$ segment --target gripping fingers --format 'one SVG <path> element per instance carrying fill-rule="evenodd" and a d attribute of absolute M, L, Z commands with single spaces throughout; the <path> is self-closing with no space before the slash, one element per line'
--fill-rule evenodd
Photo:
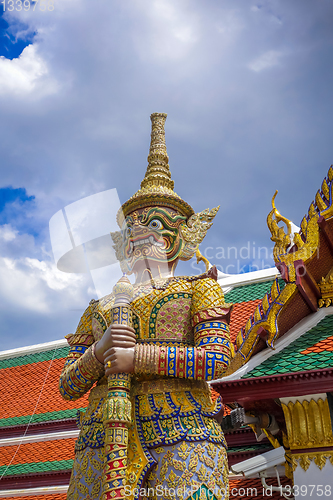
<path fill-rule="evenodd" d="M 125 348 L 134 346 L 136 342 L 135 339 L 123 335 L 117 334 L 118 335 L 113 335 L 111 341 L 112 339 L 112 347 L 123 347 Z"/>
<path fill-rule="evenodd" d="M 128 340 L 131 339 L 135 341 L 136 338 L 135 331 L 132 327 L 126 325 L 114 324 L 111 327 L 111 335 L 112 339 L 115 336 L 121 335 L 127 338 Z"/>
<path fill-rule="evenodd" d="M 107 351 L 106 351 L 104 359 L 105 367 L 105 373 L 107 376 L 114 373 L 121 373 L 119 372 L 132 373 L 134 370 L 134 347 L 129 349 L 123 348 L 115 348 L 113 347 Z"/>

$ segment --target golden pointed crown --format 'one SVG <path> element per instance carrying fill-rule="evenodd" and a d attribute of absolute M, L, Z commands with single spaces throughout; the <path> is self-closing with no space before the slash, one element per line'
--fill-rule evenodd
<path fill-rule="evenodd" d="M 165 132 L 164 127 L 167 114 L 163 113 L 154 113 L 150 116 L 152 125 L 150 148 L 148 158 L 148 165 L 145 176 L 141 184 L 141 188 L 126 202 L 122 206 L 117 215 L 117 220 L 120 227 L 125 217 L 135 210 L 149 206 L 165 206 L 176 210 L 187 218 L 194 214 L 194 211 L 190 205 L 180 198 L 178 194 L 174 192 L 174 182 L 171 177 L 165 140 Z"/>

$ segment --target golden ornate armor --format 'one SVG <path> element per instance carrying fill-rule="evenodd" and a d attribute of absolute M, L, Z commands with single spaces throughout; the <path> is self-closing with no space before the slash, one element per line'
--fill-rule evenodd
<path fill-rule="evenodd" d="M 213 399 L 207 381 L 222 377 L 228 365 L 230 356 L 229 321 L 231 305 L 225 304 L 222 290 L 214 278 L 214 271 L 195 277 L 154 276 L 148 268 L 147 281 L 137 280 L 131 305 L 136 341 L 134 356 L 134 373 L 131 380 L 132 423 L 129 432 L 126 475 L 120 486 L 118 477 L 107 486 L 111 499 L 119 491 L 131 498 L 191 498 L 196 488 L 204 489 L 208 498 L 228 499 L 228 470 L 226 458 L 226 443 L 220 426 L 215 418 L 222 408 L 221 399 Z M 173 264 L 180 258 L 187 259 L 191 257 L 206 233 L 217 210 L 193 214 L 191 208 L 173 192 L 172 188 L 163 186 L 163 165 L 166 170 L 163 152 L 164 123 L 166 115 L 154 113 L 151 150 L 155 152 L 155 164 L 150 153 L 144 187 L 122 207 L 124 211 L 117 217 L 124 229 L 121 234 L 113 235 L 119 258 L 126 271 L 133 269 L 143 253 L 134 255 L 141 241 L 154 241 L 147 250 L 158 263 L 161 241 L 167 249 L 167 264 Z M 112 308 L 115 296 L 111 294 L 100 300 L 91 302 L 81 318 L 76 334 L 66 336 L 71 348 L 60 379 L 60 391 L 65 399 L 77 399 L 90 390 L 88 409 L 79 415 L 78 422 L 81 431 L 75 447 L 76 455 L 68 496 L 69 500 L 100 499 L 102 494 L 105 429 L 103 423 L 103 411 L 108 389 L 103 365 L 95 357 L 94 348 L 112 322 Z M 159 160 L 158 175 L 151 174 L 154 166 L 156 170 L 156 156 Z M 166 176 L 170 187 L 170 175 L 167 168 Z"/>

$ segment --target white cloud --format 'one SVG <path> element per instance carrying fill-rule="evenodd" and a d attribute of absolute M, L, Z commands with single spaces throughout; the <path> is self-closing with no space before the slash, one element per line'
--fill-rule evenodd
<path fill-rule="evenodd" d="M 258 58 L 248 64 L 249 69 L 253 70 L 251 71 L 259 72 L 268 68 L 273 67 L 279 64 L 280 64 L 280 60 L 282 56 L 282 52 L 271 50 L 272 51 L 268 51 L 263 54 Z"/>
<path fill-rule="evenodd" d="M 56 0 L 54 12 L 33 11 L 16 13 L 16 17 L 28 26 L 29 33 L 37 33 L 34 42 L 14 61 L 0 59 L 0 149 L 2 186 L 25 187 L 30 195 L 35 195 L 35 209 L 19 208 L 4 219 L 20 230 L 19 235 L 10 227 L 0 229 L 0 255 L 8 259 L 0 264 L 1 313 L 8 317 L 8 332 L 15 317 L 17 331 L 47 333 L 50 340 L 61 336 L 59 322 L 63 321 L 63 334 L 72 331 L 69 309 L 77 307 L 75 322 L 93 294 L 87 288 L 92 281 L 84 278 L 82 288 L 77 276 L 56 274 L 42 248 L 51 251 L 47 231 L 48 221 L 59 209 L 83 197 L 116 187 L 122 203 L 137 190 L 144 174 L 150 134 L 149 114 L 155 111 L 167 111 L 166 137 L 171 169 L 176 191 L 197 210 L 221 204 L 221 209 L 202 247 L 233 246 L 254 237 L 258 246 L 265 246 L 269 240 L 265 220 L 270 204 L 270 197 L 277 187 L 285 198 L 281 204 L 295 221 L 300 220 L 313 195 L 313 185 L 319 186 L 332 159 L 332 142 L 330 138 L 332 65 L 327 62 L 333 37 L 331 26 L 333 2 L 322 2 L 322 10 L 309 0 L 290 2 L 268 2 L 261 8 L 250 10 L 257 2 L 226 0 L 222 2 L 191 0 L 132 0 L 121 1 Z M 284 23 L 272 23 L 272 10 Z M 29 303 L 35 311 L 37 302 L 42 312 L 29 313 Z M 18 318 L 17 303 L 25 312 Z M 302 185 L 295 191 L 296 177 Z M 26 345 L 35 341 L 24 338 Z"/>
<path fill-rule="evenodd" d="M 71 275 L 58 271 L 53 263 L 30 258 L 15 259 L 8 257 L 0 258 L 0 272 L 1 276 L 0 291 L 0 295 L 5 302 L 15 304 L 15 308 L 23 309 L 44 314 L 48 313 L 62 307 L 64 302 L 68 301 L 73 304 L 82 304 L 82 298 L 85 291 L 83 287 L 85 279 L 80 275 Z"/>
<path fill-rule="evenodd" d="M 22 95 L 30 94 L 34 92 L 36 97 L 56 92 L 58 86 L 54 80 L 50 78 L 47 64 L 39 54 L 37 45 L 31 44 L 25 48 L 19 57 L 11 60 L 0 55 L 0 86 L 2 95 L 7 93 L 11 94 Z"/>
<path fill-rule="evenodd" d="M 5 242 L 9 242 L 14 240 L 16 237 L 18 233 L 19 232 L 15 229 L 9 224 L 5 224 L 1 226 L 0 227 L 0 239 L 4 240 Z"/>

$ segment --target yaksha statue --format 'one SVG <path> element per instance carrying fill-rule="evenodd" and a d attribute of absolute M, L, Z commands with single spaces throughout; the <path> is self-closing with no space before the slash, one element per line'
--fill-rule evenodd
<path fill-rule="evenodd" d="M 182 500 L 203 498 L 220 500 L 228 498 L 228 471 L 225 438 L 216 417 L 221 414 L 222 402 L 210 390 L 207 381 L 222 377 L 230 358 L 229 320 L 231 305 L 225 303 L 223 293 L 217 282 L 215 267 L 200 276 L 173 276 L 178 261 L 193 258 L 218 209 L 208 210 L 195 214 L 192 208 L 174 192 L 168 162 L 164 129 L 166 114 L 155 113 L 151 116 L 152 130 L 148 166 L 141 188 L 120 209 L 117 216 L 120 231 L 112 234 L 116 252 L 124 273 L 136 275 L 133 288 L 125 277 L 114 292 L 97 301 L 92 301 L 84 313 L 75 333 L 67 336 L 70 349 L 60 380 L 60 391 L 65 399 L 76 400 L 89 391 L 89 407 L 78 415 L 80 434 L 75 446 L 75 458 L 67 499 L 82 500 L 122 498 L 136 499 L 175 498 Z"/>

